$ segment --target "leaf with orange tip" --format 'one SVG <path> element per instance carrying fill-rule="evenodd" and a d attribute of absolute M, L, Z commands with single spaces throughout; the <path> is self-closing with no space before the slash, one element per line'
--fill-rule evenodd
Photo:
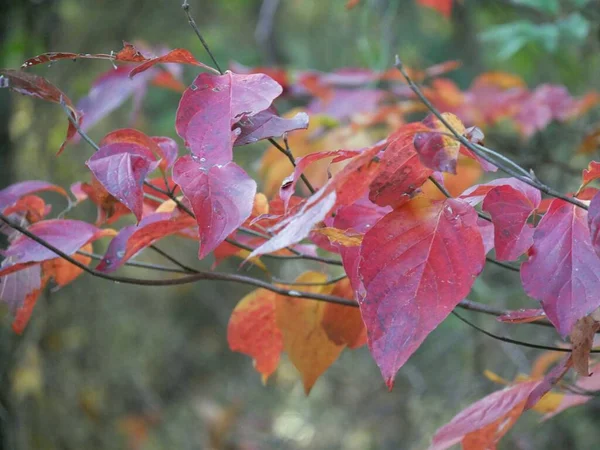
<path fill-rule="evenodd" d="M 155 213 L 145 217 L 140 221 L 139 225 L 132 225 L 122 228 L 110 243 L 103 258 L 96 268 L 96 270 L 109 273 L 115 271 L 136 254 L 143 249 L 157 241 L 167 236 L 195 226 L 196 222 L 194 218 L 184 214 L 172 216 L 170 213 Z"/>
<path fill-rule="evenodd" d="M 61 194 L 68 199 L 68 195 L 64 189 L 48 182 L 36 180 L 29 181 L 25 181 L 16 183 L 8 186 L 0 191 L 0 213 L 7 207 L 15 204 L 20 198 L 37 192 L 46 191 L 53 191 Z"/>
<path fill-rule="evenodd" d="M 275 309 L 277 302 L 281 301 L 277 294 L 265 289 L 257 289 L 244 297 L 236 306 L 231 315 L 227 331 L 227 339 L 231 350 L 247 354 L 253 358 L 255 368 L 262 376 L 263 384 L 267 381 L 268 377 L 275 371 L 279 363 L 280 355 L 283 348 L 283 340 L 281 332 L 277 326 Z"/>
<path fill-rule="evenodd" d="M 47 205 L 42 198 L 34 195 L 28 195 L 19 199 L 13 206 L 6 208 L 2 213 L 6 215 L 17 214 L 24 218 L 30 224 L 38 222 L 46 217 L 51 211 L 51 205 Z"/>
<path fill-rule="evenodd" d="M 433 172 L 432 170 L 423 165 L 413 145 L 413 141 L 416 133 L 428 129 L 425 125 L 418 123 L 403 126 L 388 138 L 388 144 L 381 160 L 381 169 L 369 187 L 369 197 L 371 201 L 381 206 L 389 205 L 396 207 L 410 200 Z"/>
<path fill-rule="evenodd" d="M 464 450 L 494 449 L 499 441 L 512 427 L 524 411 L 525 405 L 530 394 L 540 381 L 530 381 L 515 385 L 500 391 L 495 392 L 474 403 L 452 419 L 449 423 L 438 430 L 435 435 L 429 450 L 443 450 L 461 442 Z"/>
<path fill-rule="evenodd" d="M 284 348 L 292 362 L 302 375 L 305 393 L 308 394 L 318 378 L 338 357 L 345 346 L 336 344 L 330 340 L 322 325 L 323 317 L 327 304 L 322 302 L 283 296 L 278 302 L 276 308 L 276 316 L 277 324 L 283 335 Z M 297 278 L 297 282 L 324 282 L 328 279 L 324 273 L 307 272 Z M 331 292 L 333 286 L 325 285 L 323 286 L 306 286 L 304 290 L 310 292 L 327 294 Z"/>
<path fill-rule="evenodd" d="M 430 130 L 418 133 L 414 136 L 414 147 L 419 155 L 422 163 L 426 166 L 435 171 L 448 172 L 455 174 L 458 156 L 460 148 L 460 143 L 451 135 L 451 131 L 436 117 L 431 113 L 421 122 Z M 455 131 L 462 135 L 466 132 L 465 127 L 457 116 L 451 113 L 443 113 L 442 115 Z"/>

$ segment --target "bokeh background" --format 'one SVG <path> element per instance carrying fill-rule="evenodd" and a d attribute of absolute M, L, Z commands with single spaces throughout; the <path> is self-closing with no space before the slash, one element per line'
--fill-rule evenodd
<path fill-rule="evenodd" d="M 23 336 L 12 334 L 10 313 L 0 307 L 0 449 L 37 449 L 425 449 L 433 433 L 466 405 L 500 387 L 482 376 L 486 368 L 508 379 L 529 371 L 537 352 L 493 341 L 449 317 L 399 372 L 393 392 L 388 392 L 366 348 L 345 352 L 316 384 L 309 397 L 304 396 L 299 375 L 286 358 L 264 388 L 248 357 L 229 351 L 226 340 L 227 321 L 234 305 L 249 289 L 237 285 L 205 283 L 172 288 L 148 288 L 120 285 L 84 276 L 65 289 L 44 293 Z M 398 52 L 408 66 L 422 68 L 456 58 L 463 64 L 448 76 L 465 89 L 477 74 L 496 69 L 520 75 L 531 88 L 541 83 L 563 83 L 574 96 L 600 88 L 600 2 L 581 0 L 458 0 L 449 21 L 411 0 L 363 0 L 349 11 L 344 0 L 190 0 L 192 13 L 221 65 L 234 61 L 250 66 L 280 65 L 290 69 L 331 70 L 348 66 L 387 70 Z M 201 61 L 210 62 L 186 21 L 179 0 L 152 2 L 137 0 L 1 0 L 0 5 L 0 67 L 17 68 L 27 58 L 47 51 L 104 52 L 120 49 L 122 40 L 142 40 L 153 46 L 190 48 Z M 0 89 L 0 188 L 27 178 L 49 180 L 65 187 L 88 176 L 83 166 L 91 151 L 84 143 L 69 146 L 61 158 L 54 155 L 64 136 L 65 120 L 59 107 L 13 94 Z M 576 153 L 586 135 L 598 125 L 598 109 L 568 124 L 555 123 L 528 139 L 506 130 L 486 130 L 487 144 L 524 163 L 550 184 L 562 190 L 576 189 L 580 171 L 594 155 Z M 505 449 L 595 449 L 600 438 L 600 403 L 594 400 L 540 425 L 538 414 L 527 413 L 501 444 Z M 94 77 L 109 68 L 107 62 L 82 60 L 37 67 L 35 73 L 46 76 L 76 101 L 85 96 Z M 151 135 L 175 136 L 174 119 L 179 93 L 151 88 L 133 125 Z M 522 294 L 517 275 L 490 267 L 476 285 L 471 298 L 501 307 L 536 306 Z M 470 316 L 475 322 L 491 330 L 540 343 L 556 343 L 557 335 L 550 329 L 496 324 L 492 318 Z M 98 141 L 106 132 L 130 123 L 131 103 L 126 103 L 89 132 Z M 198 262 L 190 244 L 167 239 L 158 245 L 199 268 L 209 267 L 211 262 Z M 238 151 L 238 157 L 251 170 L 255 169 L 266 144 Z M 317 266 L 294 264 L 281 269 L 290 275 Z M 95 209 L 83 205 L 78 214 L 93 221 Z M 186 83 L 194 76 L 193 70 L 185 68 Z M 222 269 L 239 270 L 236 260 Z"/>

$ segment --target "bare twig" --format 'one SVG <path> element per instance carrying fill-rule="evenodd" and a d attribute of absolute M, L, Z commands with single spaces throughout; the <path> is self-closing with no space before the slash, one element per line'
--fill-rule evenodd
<path fill-rule="evenodd" d="M 188 21 L 193 30 L 211 59 L 219 73 L 223 75 L 223 71 L 219 65 L 216 59 L 212 53 L 209 47 L 201 34 L 197 25 L 190 13 L 190 8 L 188 0 L 184 0 L 182 7 L 188 19 Z"/>

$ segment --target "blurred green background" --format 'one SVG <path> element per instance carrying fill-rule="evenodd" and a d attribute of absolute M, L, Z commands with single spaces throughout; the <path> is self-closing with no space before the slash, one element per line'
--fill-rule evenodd
<path fill-rule="evenodd" d="M 395 390 L 388 392 L 366 348 L 346 352 L 316 384 L 309 398 L 304 396 L 299 375 L 287 359 L 264 388 L 248 357 L 228 350 L 225 331 L 232 308 L 248 289 L 240 286 L 204 283 L 174 288 L 148 288 L 120 285 L 84 276 L 66 288 L 43 295 L 23 336 L 12 334 L 10 314 L 0 309 L 0 448 L 5 449 L 419 449 L 426 448 L 433 433 L 466 405 L 497 388 L 481 374 L 487 368 L 510 380 L 519 372 L 527 373 L 538 352 L 499 343 L 477 333 L 451 317 L 437 329 L 398 374 Z M 522 75 L 531 88 L 544 81 L 566 85 L 574 96 L 600 87 L 600 2 L 583 0 L 457 1 L 450 21 L 410 0 L 364 0 L 348 11 L 343 0 L 191 0 L 192 13 L 221 65 L 234 61 L 251 66 L 279 64 L 292 69 L 330 70 L 342 67 L 390 68 L 397 52 L 408 66 L 423 67 L 456 58 L 464 65 L 450 76 L 465 89 L 477 74 L 495 69 Z M 18 68 L 25 59 L 47 51 L 96 53 L 120 50 L 122 40 L 142 40 L 151 45 L 189 48 L 201 61 L 210 62 L 188 25 L 179 0 L 152 2 L 137 0 L 4 0 L 0 2 L 0 67 Z M 20 180 L 43 179 L 65 186 L 88 177 L 83 165 L 91 150 L 83 143 L 68 146 L 61 158 L 54 155 L 64 136 L 66 120 L 59 107 L 16 95 L 0 89 L 0 189 Z M 579 172 L 591 157 L 574 154 L 586 132 L 598 125 L 597 109 L 570 124 L 553 124 L 527 141 L 509 132 L 490 130 L 487 143 L 531 167 L 549 183 L 563 190 L 577 188 Z M 527 413 L 500 446 L 507 449 L 592 449 L 600 439 L 600 402 L 593 401 L 540 425 L 536 413 Z M 109 68 L 109 62 L 77 60 L 34 68 L 76 100 L 84 96 L 95 77 Z M 501 307 L 536 307 L 524 297 L 516 275 L 491 267 L 477 283 L 471 298 Z M 174 92 L 151 88 L 134 126 L 150 134 L 175 137 L 174 115 L 180 95 Z M 553 331 L 536 327 L 497 325 L 492 318 L 474 317 L 475 322 L 491 330 L 540 343 L 554 343 L 558 337 Z M 130 102 L 97 125 L 90 133 L 95 140 L 130 121 Z M 197 267 L 208 267 L 211 262 L 198 262 L 190 244 L 167 239 L 158 245 Z M 264 146 L 255 146 L 240 157 L 251 168 L 261 155 Z M 284 268 L 290 275 L 314 266 L 302 264 Z M 93 221 L 94 210 L 83 207 L 79 214 Z M 193 70 L 186 67 L 186 83 L 192 80 Z M 238 270 L 236 261 L 227 268 Z"/>

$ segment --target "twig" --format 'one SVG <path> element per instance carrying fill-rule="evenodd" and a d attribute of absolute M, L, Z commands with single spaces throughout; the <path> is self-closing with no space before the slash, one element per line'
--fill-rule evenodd
<path fill-rule="evenodd" d="M 481 333 L 487 336 L 500 341 L 508 343 L 525 347 L 538 349 L 543 350 L 547 350 L 561 352 L 572 352 L 572 348 L 565 348 L 534 344 L 501 336 L 497 335 L 486 330 L 476 325 L 457 313 L 455 310 L 451 313 L 464 323 Z M 600 353 L 600 350 L 591 350 L 591 353 Z"/>
<path fill-rule="evenodd" d="M 411 89 L 421 101 L 434 115 L 454 136 L 458 141 L 474 153 L 490 163 L 495 165 L 506 173 L 541 191 L 553 197 L 558 198 L 581 208 L 587 210 L 589 206 L 575 198 L 564 195 L 544 184 L 538 179 L 527 172 L 527 176 L 518 173 L 502 164 L 500 164 L 483 151 L 475 144 L 472 143 L 458 132 L 442 115 L 425 96 L 420 89 L 407 73 L 399 57 L 397 55 L 395 66 L 402 74 Z M 504 161 L 510 161 L 510 165 L 514 167 L 519 167 L 518 172 L 523 173 L 524 169 L 515 162 L 504 157 L 502 157 Z"/>
<path fill-rule="evenodd" d="M 203 37 L 199 30 L 198 26 L 193 18 L 190 13 L 190 8 L 188 0 L 184 0 L 182 7 L 187 16 L 189 24 L 192 28 L 206 51 L 217 69 L 222 76 L 223 72 L 217 61 Z"/>

